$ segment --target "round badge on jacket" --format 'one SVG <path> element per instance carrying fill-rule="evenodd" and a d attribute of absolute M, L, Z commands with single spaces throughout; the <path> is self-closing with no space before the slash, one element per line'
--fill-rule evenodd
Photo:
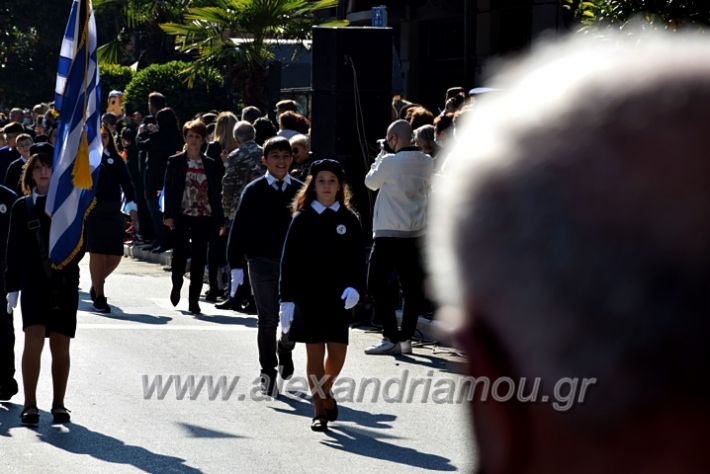
<path fill-rule="evenodd" d="M 345 234 L 347 230 L 346 226 L 341 224 L 337 226 L 336 230 L 339 235 L 343 235 Z"/>
<path fill-rule="evenodd" d="M 108 158 L 107 161 L 108 164 L 112 164 L 114 163 L 114 159 L 112 158 Z"/>
<path fill-rule="evenodd" d="M 7 211 L 7 206 L 4 204 L 0 204 L 0 212 L 1 214 L 5 214 Z"/>

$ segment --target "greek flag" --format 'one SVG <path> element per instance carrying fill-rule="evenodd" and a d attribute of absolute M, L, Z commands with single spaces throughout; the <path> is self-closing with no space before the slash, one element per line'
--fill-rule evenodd
<path fill-rule="evenodd" d="M 83 226 L 85 217 L 93 207 L 99 167 L 103 151 L 100 134 L 100 99 L 96 28 L 91 0 L 74 0 L 62 43 L 55 89 L 55 106 L 60 113 L 53 160 L 53 171 L 47 199 L 46 211 L 51 217 L 49 245 L 49 255 L 54 268 L 61 268 L 71 261 L 81 249 L 83 244 Z"/>

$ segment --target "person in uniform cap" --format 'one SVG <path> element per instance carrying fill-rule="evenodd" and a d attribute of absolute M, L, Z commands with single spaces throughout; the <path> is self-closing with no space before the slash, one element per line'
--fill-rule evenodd
<path fill-rule="evenodd" d="M 304 185 L 296 196 L 292 207 L 294 215 L 286 237 L 281 262 L 280 295 L 280 319 L 283 332 L 288 333 L 289 341 L 305 343 L 307 355 L 307 375 L 312 394 L 314 413 L 311 429 L 315 431 L 326 431 L 328 421 L 335 421 L 338 415 L 337 404 L 331 393 L 331 389 L 344 364 L 347 350 L 350 314 L 365 289 L 365 258 L 363 233 L 358 217 L 349 207 L 349 191 L 345 183 L 345 174 L 339 162 L 329 159 L 314 161 Z M 325 381 L 321 386 L 315 381 Z"/>

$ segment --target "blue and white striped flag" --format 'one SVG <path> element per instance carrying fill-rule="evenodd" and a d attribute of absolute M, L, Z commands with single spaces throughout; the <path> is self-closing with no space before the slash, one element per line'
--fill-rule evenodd
<path fill-rule="evenodd" d="M 55 89 L 55 106 L 60 113 L 55 146 L 52 176 L 47 200 L 46 211 L 52 218 L 50 230 L 49 253 L 53 266 L 61 268 L 71 261 L 82 247 L 84 219 L 93 206 L 99 167 L 103 150 L 100 134 L 100 96 L 96 28 L 91 0 L 74 0 L 62 43 Z"/>

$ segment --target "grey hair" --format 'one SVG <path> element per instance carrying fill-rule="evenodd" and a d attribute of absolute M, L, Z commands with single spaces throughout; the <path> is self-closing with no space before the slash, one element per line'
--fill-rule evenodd
<path fill-rule="evenodd" d="M 605 38 L 574 37 L 559 43 L 538 46 L 532 55 L 500 72 L 493 85 L 504 92 L 482 98 L 464 121 L 449 155 L 445 172 L 433 182 L 427 257 L 440 300 L 468 311 L 491 328 L 521 376 L 539 376 L 550 382 L 568 377 L 597 377 L 598 385 L 576 414 L 589 416 L 630 414 L 671 398 L 703 404 L 710 392 L 705 375 L 710 367 L 710 161 L 705 129 L 710 107 L 710 43 L 705 39 L 683 35 L 645 34 L 623 37 L 605 31 Z"/>
<path fill-rule="evenodd" d="M 233 137 L 241 143 L 245 143 L 254 140 L 256 132 L 254 126 L 250 122 L 246 121 L 240 121 L 235 124 L 233 131 Z"/>
<path fill-rule="evenodd" d="M 427 125 L 423 125 L 418 128 L 414 130 L 414 141 L 420 141 L 428 143 L 431 146 L 435 145 L 435 126 L 428 124 Z"/>

